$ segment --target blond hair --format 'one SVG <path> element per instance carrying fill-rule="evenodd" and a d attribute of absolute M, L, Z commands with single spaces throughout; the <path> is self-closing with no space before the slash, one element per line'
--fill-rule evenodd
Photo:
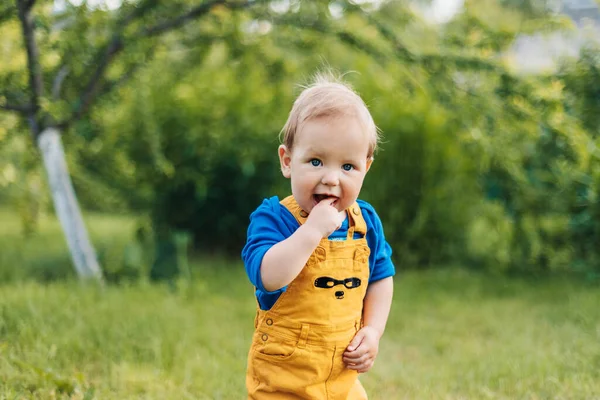
<path fill-rule="evenodd" d="M 367 157 L 372 158 L 379 141 L 379 132 L 367 107 L 363 100 L 353 89 L 350 85 L 335 75 L 330 71 L 316 73 L 312 83 L 305 87 L 295 101 L 285 124 L 281 132 L 283 136 L 283 143 L 288 149 L 292 150 L 296 134 L 301 130 L 303 123 L 319 117 L 339 117 L 346 116 L 355 117 L 362 124 L 366 134 L 370 137 L 370 145 Z"/>

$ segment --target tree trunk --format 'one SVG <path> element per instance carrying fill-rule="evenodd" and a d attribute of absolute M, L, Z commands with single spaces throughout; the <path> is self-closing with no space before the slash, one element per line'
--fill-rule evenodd
<path fill-rule="evenodd" d="M 102 273 L 96 257 L 96 253 L 90 242 L 68 171 L 60 134 L 56 128 L 46 128 L 38 137 L 37 144 L 41 152 L 48 179 L 55 210 L 65 235 L 75 269 L 80 279 L 102 281 Z"/>

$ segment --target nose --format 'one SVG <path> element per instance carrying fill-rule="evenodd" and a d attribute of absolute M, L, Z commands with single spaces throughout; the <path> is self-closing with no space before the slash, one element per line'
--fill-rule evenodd
<path fill-rule="evenodd" d="M 322 184 L 330 186 L 337 186 L 339 183 L 339 175 L 337 171 L 331 170 L 327 170 L 323 175 L 321 181 Z"/>

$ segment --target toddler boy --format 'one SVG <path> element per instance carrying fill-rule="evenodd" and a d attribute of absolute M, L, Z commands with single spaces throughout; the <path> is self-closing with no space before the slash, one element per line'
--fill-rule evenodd
<path fill-rule="evenodd" d="M 357 375 L 373 367 L 392 301 L 394 266 L 391 259 L 391 249 L 385 238 L 381 222 L 372 206 L 358 198 L 365 176 L 371 165 L 378 140 L 377 129 L 364 102 L 349 86 L 326 75 L 318 75 L 314 83 L 303 91 L 296 100 L 283 130 L 283 144 L 277 149 L 283 175 L 291 180 L 291 196 L 280 201 L 277 197 L 267 199 L 252 213 L 246 243 L 242 255 L 249 278 L 255 287 L 258 307 L 253 338 L 248 360 L 246 385 L 250 399 L 368 399 Z"/>

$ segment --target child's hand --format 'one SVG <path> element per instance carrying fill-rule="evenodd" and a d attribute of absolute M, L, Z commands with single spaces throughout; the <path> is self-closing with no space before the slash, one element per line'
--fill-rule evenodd
<path fill-rule="evenodd" d="M 373 365 L 378 352 L 379 340 L 380 336 L 376 329 L 368 326 L 366 326 L 357 332 L 355 336 L 347 348 L 343 355 L 343 360 L 346 364 L 347 368 L 356 370 L 360 373 L 367 372 Z"/>
<path fill-rule="evenodd" d="M 332 198 L 327 198 L 320 201 L 311 211 L 305 224 L 311 227 L 321 234 L 322 238 L 328 237 L 332 233 L 341 226 L 346 216 L 345 211 L 339 212 L 332 204 L 338 199 Z"/>

